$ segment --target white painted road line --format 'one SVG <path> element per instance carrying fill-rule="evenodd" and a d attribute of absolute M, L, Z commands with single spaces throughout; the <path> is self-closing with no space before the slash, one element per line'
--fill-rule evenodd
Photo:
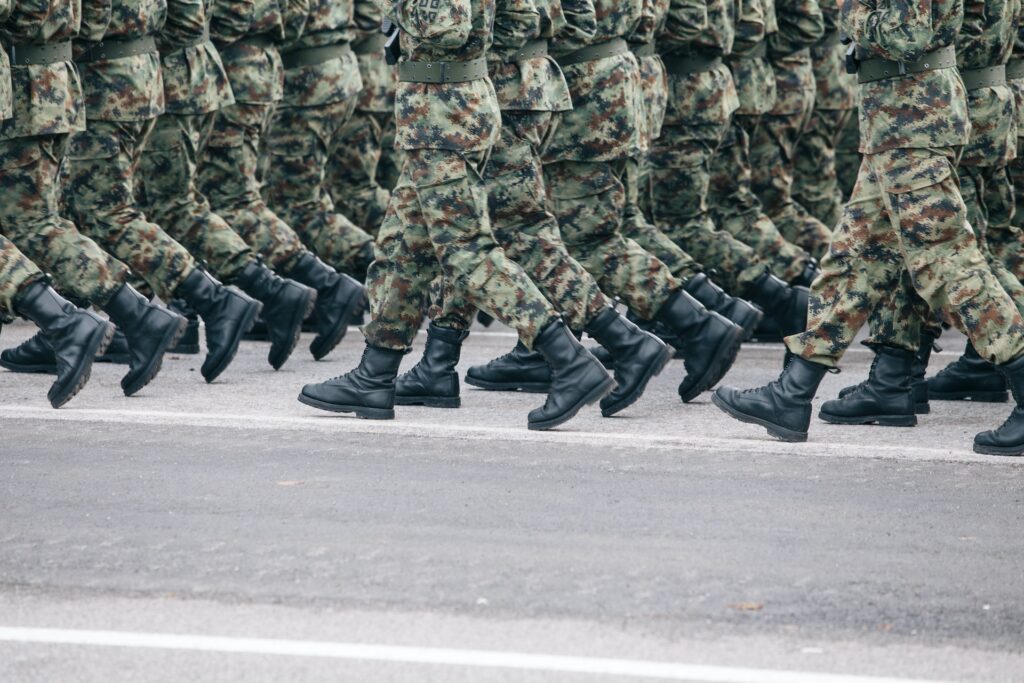
<path fill-rule="evenodd" d="M 759 669 L 637 660 L 551 655 L 493 651 L 254 638 L 242 638 L 133 632 L 10 627 L 0 627 L 0 642 L 170 650 L 374 661 L 380 662 L 508 669 L 555 673 L 571 673 L 651 679 L 720 683 L 928 683 L 912 679 Z"/>

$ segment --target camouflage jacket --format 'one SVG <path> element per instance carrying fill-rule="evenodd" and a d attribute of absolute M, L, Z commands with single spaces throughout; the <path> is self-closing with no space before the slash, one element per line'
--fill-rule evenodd
<path fill-rule="evenodd" d="M 280 41 L 285 39 L 284 0 L 214 0 L 210 14 L 210 32 L 212 40 L 218 48 L 236 101 L 240 103 L 267 104 L 280 100 L 283 95 L 284 70 L 276 47 L 246 44 L 243 39 L 259 36 L 265 36 L 273 40 Z"/>
<path fill-rule="evenodd" d="M 1015 96 L 1015 109 L 1019 137 L 1024 137 L 1024 78 L 1009 79 L 1008 83 Z M 1015 32 L 1011 58 L 1015 61 L 1024 59 L 1024 4 L 1022 4 L 1022 15 L 1018 20 L 1018 26 Z M 1018 152 L 1024 151 L 1024 147 L 1018 142 Z"/>
<path fill-rule="evenodd" d="M 656 54 L 639 57 L 639 62 L 643 102 L 647 125 L 645 132 L 647 136 L 645 145 L 649 147 L 651 141 L 659 137 L 667 108 L 668 92 L 668 78 L 661 56 Z M 641 20 L 636 29 L 627 39 L 631 45 L 650 44 L 662 32 L 667 21 L 670 7 L 670 0 L 645 0 Z"/>
<path fill-rule="evenodd" d="M 366 112 L 392 112 L 394 108 L 395 85 L 398 81 L 395 69 L 386 63 L 382 48 L 369 52 L 360 46 L 376 41 L 382 41 L 383 35 L 380 30 L 383 14 L 373 0 L 354 0 L 354 15 L 355 37 L 353 41 L 363 87 L 357 103 L 357 109 Z"/>
<path fill-rule="evenodd" d="M 396 146 L 402 149 L 443 149 L 465 152 L 487 150 L 494 144 L 500 131 L 500 114 L 496 95 L 489 77 L 466 82 L 437 84 L 399 81 L 396 93 Z M 468 61 L 484 57 L 491 43 L 495 9 L 495 0 L 432 0 L 429 5 L 421 0 L 396 0 L 393 6 L 386 0 L 376 0 L 401 28 L 401 51 L 403 61 Z"/>
<path fill-rule="evenodd" d="M 318 64 L 297 67 L 286 71 L 282 107 L 295 107 L 314 106 L 343 101 L 357 96 L 363 87 L 358 62 L 354 52 L 349 50 L 339 56 Z M 281 48 L 281 53 L 308 48 L 351 43 L 355 35 L 354 0 L 302 0 L 309 5 L 304 8 L 290 6 L 286 14 L 286 40 Z"/>
<path fill-rule="evenodd" d="M 13 99 L 10 64 L 6 46 L 2 38 L 0 38 L 0 120 L 5 120 L 13 117 Z M 12 8 L 12 0 L 0 0 L 0 28 L 9 16 Z"/>
<path fill-rule="evenodd" d="M 774 72 L 768 58 L 754 53 L 766 42 L 767 36 L 778 31 L 774 0 L 740 0 L 737 11 L 734 46 L 728 62 L 732 73 L 739 101 L 737 114 L 756 116 L 769 112 L 775 105 L 776 96 Z"/>
<path fill-rule="evenodd" d="M 846 73 L 845 60 L 846 46 L 841 44 L 838 39 L 838 6 L 832 2 L 822 0 L 821 9 L 825 26 L 825 34 L 822 40 L 811 48 L 812 65 L 816 87 L 815 108 L 822 110 L 844 110 L 853 109 L 856 105 L 856 76 Z"/>
<path fill-rule="evenodd" d="M 11 69 L 11 81 L 13 96 L 13 117 L 0 123 L 0 139 L 67 133 L 85 128 L 85 113 L 79 72 L 70 61 L 46 65 L 16 66 Z M 6 20 L 0 23 L 0 40 L 7 46 L 22 44 L 46 44 L 70 40 L 78 33 L 81 19 L 81 0 L 38 0 L 30 4 L 22 2 L 15 4 Z"/>
<path fill-rule="evenodd" d="M 777 15 L 779 30 L 768 37 L 768 51 L 775 75 L 776 85 L 776 101 L 771 111 L 772 115 L 788 115 L 801 113 L 815 94 L 815 79 L 811 61 L 810 46 L 820 40 L 824 33 L 824 20 L 817 0 L 777 0 Z"/>
<path fill-rule="evenodd" d="M 662 33 L 669 18 L 671 0 L 644 0 L 639 21 L 633 31 L 625 37 L 629 43 L 635 45 L 641 45 L 653 42 L 658 34 Z M 684 7 L 676 8 L 677 15 L 685 15 L 680 18 L 683 24 L 699 26 L 695 29 L 691 29 L 695 34 L 706 22 L 706 13 L 703 0 L 692 0 Z M 685 26 L 680 26 L 681 30 L 686 31 Z M 692 34 L 688 40 L 697 36 Z M 697 19 L 704 16 L 703 20 Z"/>
<path fill-rule="evenodd" d="M 967 143 L 970 129 L 964 85 L 956 69 L 947 68 L 865 83 L 859 86 L 860 151 L 866 154 L 900 148 L 936 148 L 962 146 Z M 913 61 L 938 48 L 953 45 L 963 20 L 964 0 L 891 0 L 875 10 L 858 0 L 840 0 L 840 29 L 870 56 L 902 61 Z"/>
<path fill-rule="evenodd" d="M 165 106 L 168 113 L 183 115 L 204 114 L 234 103 L 234 97 L 220 56 L 210 40 L 200 42 L 205 31 L 207 19 L 207 8 L 211 0 L 168 0 L 167 19 L 158 36 L 165 96 Z"/>
<path fill-rule="evenodd" d="M 551 57 L 538 57 L 516 61 L 510 60 L 510 56 L 523 47 L 527 41 L 552 37 L 556 26 L 564 24 L 560 0 L 497 0 L 493 47 L 488 53 L 489 71 L 502 110 L 555 111 L 569 111 L 572 107 L 568 86 L 558 64 Z"/>
<path fill-rule="evenodd" d="M 1003 166 L 1016 157 L 1016 140 L 1018 132 L 1013 92 L 1007 84 L 976 89 L 968 92 L 968 110 L 971 123 L 971 133 L 968 145 L 964 148 L 960 163 L 967 166 Z M 958 64 L 962 71 L 1007 63 L 1012 51 L 1021 4 L 1020 0 L 969 0 L 965 5 L 963 25 L 956 40 Z"/>

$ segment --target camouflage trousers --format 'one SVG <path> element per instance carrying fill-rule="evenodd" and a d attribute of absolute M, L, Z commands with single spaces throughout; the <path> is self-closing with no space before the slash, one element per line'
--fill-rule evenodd
<path fill-rule="evenodd" d="M 857 179 L 861 163 L 861 155 L 859 151 L 860 142 L 858 112 L 856 108 L 851 111 L 850 117 L 840 132 L 836 148 L 836 171 L 838 187 L 844 200 L 850 197 Z"/>
<path fill-rule="evenodd" d="M 67 171 L 64 192 L 65 204 L 71 216 L 86 234 L 91 236 L 145 280 L 161 299 L 168 302 L 177 288 L 197 266 L 189 251 L 146 217 L 135 199 L 135 171 L 148 138 L 156 123 L 154 119 L 143 122 L 90 121 L 88 130 L 74 133 L 70 139 Z"/>
<path fill-rule="evenodd" d="M 753 191 L 761 201 L 765 212 L 772 220 L 785 239 L 805 250 L 815 257 L 820 257 L 828 247 L 831 231 L 795 199 L 793 192 L 794 187 L 795 159 L 797 144 L 811 114 L 810 108 L 805 112 L 781 115 L 764 114 L 750 142 L 750 162 L 752 170 Z"/>
<path fill-rule="evenodd" d="M 337 209 L 371 235 L 376 235 L 385 214 L 396 173 L 391 170 L 396 156 L 395 151 L 385 146 L 389 137 L 392 148 L 394 141 L 395 117 L 393 112 L 364 112 L 357 109 L 339 133 L 340 142 L 328 161 L 327 174 L 327 187 Z"/>
<path fill-rule="evenodd" d="M 1019 278 L 1024 278 L 1024 139 L 1018 137 L 1018 157 L 1010 163 L 1007 171 L 1011 184 L 1014 201 L 1014 208 L 1009 228 L 1002 230 L 994 230 L 988 241 L 993 253 L 1004 262 L 1007 268 Z"/>
<path fill-rule="evenodd" d="M 343 142 L 342 130 L 354 111 L 355 97 L 343 101 L 308 107 L 277 107 L 266 139 L 262 193 L 267 205 L 297 233 L 305 245 L 325 262 L 339 270 L 351 273 L 359 271 L 358 256 L 373 238 L 336 209 L 326 184 L 328 163 Z"/>
<path fill-rule="evenodd" d="M 8 239 L 0 235 L 0 322 L 9 322 L 16 317 L 15 300 L 24 288 L 36 282 L 43 280 L 45 276 L 34 263 L 30 260 Z"/>
<path fill-rule="evenodd" d="M 794 159 L 794 178 L 793 193 L 795 202 L 828 228 L 833 228 L 838 222 L 844 199 L 837 176 L 836 151 L 839 139 L 853 114 L 853 110 L 829 110 L 815 109 L 797 144 Z"/>
<path fill-rule="evenodd" d="M 67 135 L 52 135 L 0 141 L 0 231 L 30 259 L 55 277 L 58 287 L 79 298 L 103 307 L 124 283 L 129 273 L 128 268 L 103 250 L 91 239 L 82 234 L 73 223 L 60 216 L 61 190 L 60 176 L 67 146 Z"/>
<path fill-rule="evenodd" d="M 273 106 L 268 104 L 236 104 L 217 110 L 209 140 L 199 161 L 198 178 L 198 190 L 207 197 L 215 213 L 222 217 L 243 240 L 275 270 L 287 274 L 302 255 L 308 251 L 295 231 L 266 205 L 260 192 L 260 181 L 258 177 L 260 140 L 264 130 L 269 124 Z"/>
<path fill-rule="evenodd" d="M 434 279 L 441 277 L 445 287 L 444 300 L 462 301 L 487 313 L 518 332 L 521 341 L 531 349 L 539 330 L 559 315 L 521 268 L 508 258 L 495 241 L 488 216 L 486 189 L 480 173 L 487 155 L 483 153 L 466 154 L 445 150 L 418 149 L 406 151 L 404 168 L 394 190 L 377 241 L 376 258 L 367 275 L 372 320 L 362 329 L 368 345 L 399 350 L 409 348 L 420 326 Z"/>
<path fill-rule="evenodd" d="M 562 240 L 558 223 L 549 208 L 539 151 L 557 123 L 556 115 L 549 112 L 503 111 L 501 134 L 491 153 L 484 176 L 488 197 L 488 206 L 493 235 L 508 257 L 519 264 L 557 310 L 562 313 L 568 326 L 575 331 L 583 331 L 587 323 L 612 305 L 589 272 L 571 256 Z M 434 322 L 442 326 L 465 330 L 469 325 L 476 308 L 445 290 L 443 310 Z"/>
<path fill-rule="evenodd" d="M 911 290 L 932 310 L 941 311 L 970 338 L 980 355 L 994 363 L 1004 363 L 1024 354 L 1024 320 L 990 269 L 967 222 L 967 209 L 961 196 L 954 167 L 955 155 L 951 149 L 898 149 L 865 156 L 853 194 L 844 209 L 820 275 L 812 285 L 807 330 L 784 340 L 790 351 L 816 363 L 835 366 L 869 316 L 879 335 L 891 335 L 894 345 L 916 353 L 920 343 L 919 323 L 904 333 L 890 333 L 885 327 L 900 325 L 901 320 L 918 320 Z"/>
<path fill-rule="evenodd" d="M 711 159 L 724 132 L 724 126 L 706 124 L 702 126 L 665 125 L 659 138 L 653 141 L 650 156 L 653 218 L 656 226 L 674 242 L 706 268 L 715 270 L 715 281 L 739 296 L 747 286 L 763 274 L 766 266 L 752 248 L 714 225 L 707 202 L 711 176 L 710 169 Z"/>
<path fill-rule="evenodd" d="M 756 130 L 760 116 L 734 116 L 721 142 L 710 160 L 710 178 L 708 202 L 713 220 L 718 227 L 752 248 L 777 276 L 788 282 L 801 275 L 811 256 L 808 252 L 785 239 L 764 211 L 760 201 L 752 190 L 752 171 L 750 163 L 750 131 Z"/>
<path fill-rule="evenodd" d="M 196 256 L 202 259 L 220 279 L 230 282 L 255 258 L 251 249 L 221 216 L 213 212 L 209 202 L 196 186 L 197 164 L 212 125 L 214 113 L 203 115 L 187 115 L 165 114 L 159 117 L 141 157 L 137 173 L 136 195 L 146 214 L 169 234 L 187 247 Z"/>

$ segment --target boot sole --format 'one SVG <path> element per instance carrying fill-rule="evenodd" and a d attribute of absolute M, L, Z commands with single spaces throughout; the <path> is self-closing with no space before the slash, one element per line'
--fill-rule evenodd
<path fill-rule="evenodd" d="M 10 362 L 0 359 L 0 366 L 12 372 L 23 374 L 44 374 L 57 375 L 57 365 L 24 365 Z"/>
<path fill-rule="evenodd" d="M 367 419 L 385 420 L 394 419 L 395 414 L 393 409 L 388 409 L 370 408 L 362 406 L 353 406 L 327 403 L 313 398 L 308 397 L 301 393 L 298 397 L 298 401 L 306 405 L 326 411 L 340 413 L 354 413 L 357 417 Z"/>
<path fill-rule="evenodd" d="M 501 382 L 492 382 L 485 380 L 476 379 L 467 375 L 464 379 L 465 383 L 471 386 L 485 390 L 492 391 L 510 391 L 526 393 L 548 393 L 550 389 L 550 383 L 523 383 Z"/>
<path fill-rule="evenodd" d="M 361 292 L 357 291 L 347 302 L 338 326 L 333 332 L 327 342 L 317 345 L 315 339 L 310 349 L 315 361 L 321 360 L 333 351 L 343 339 L 347 333 L 349 323 L 355 316 L 356 310 L 363 304 L 365 297 Z"/>
<path fill-rule="evenodd" d="M 149 384 L 157 375 L 162 367 L 163 358 L 170 348 L 173 348 L 184 334 L 189 323 L 185 318 L 181 318 L 180 323 L 176 328 L 168 330 L 149 363 L 138 379 L 127 386 L 121 384 L 125 396 L 130 397 Z"/>
<path fill-rule="evenodd" d="M 977 392 L 935 392 L 929 388 L 929 400 L 952 401 L 969 401 L 987 403 L 1004 403 L 1009 401 L 1009 391 Z"/>
<path fill-rule="evenodd" d="M 878 415 L 855 417 L 846 417 L 820 412 L 818 416 L 822 421 L 832 424 L 843 425 L 871 425 L 897 427 L 913 427 L 917 425 L 917 420 L 916 415 L 901 415 L 897 416 L 889 415 Z"/>
<path fill-rule="evenodd" d="M 749 415 L 736 410 L 719 398 L 717 394 L 712 394 L 712 403 L 720 409 L 732 417 L 742 422 L 750 424 L 755 424 L 764 427 L 770 435 L 782 441 L 795 443 L 807 441 L 809 435 L 805 432 L 800 432 L 779 426 L 769 422 L 766 420 Z"/>
<path fill-rule="evenodd" d="M 1024 446 L 1008 447 L 982 446 L 975 444 L 973 448 L 974 452 L 979 454 L 1001 456 L 1011 457 L 1024 455 Z"/>
<path fill-rule="evenodd" d="M 565 423 L 575 417 L 582 408 L 598 401 L 612 391 L 616 385 L 613 379 L 608 378 L 579 401 L 558 417 L 539 422 L 528 422 L 528 430 L 541 431 L 551 429 Z"/>
<path fill-rule="evenodd" d="M 262 304 L 255 302 L 255 305 L 251 306 L 249 311 L 246 317 L 238 328 L 234 337 L 228 347 L 221 360 L 208 374 L 204 374 L 204 378 L 207 383 L 212 383 L 230 364 L 234 359 L 244 334 L 252 328 L 262 309 Z"/>
<path fill-rule="evenodd" d="M 666 347 L 662 351 L 661 355 L 650 364 L 640 382 L 632 392 L 615 403 L 606 407 L 602 406 L 602 417 L 610 417 L 620 412 L 634 403 L 643 395 L 651 379 L 662 372 L 672 359 L 673 353 L 670 348 Z"/>
<path fill-rule="evenodd" d="M 694 387 L 684 394 L 680 394 L 681 399 L 685 404 L 694 399 L 702 393 L 712 388 L 722 380 L 734 362 L 742 344 L 743 328 L 733 329 L 733 335 L 730 342 L 720 347 L 719 352 L 712 360 L 704 374 Z"/>
<path fill-rule="evenodd" d="M 51 405 L 54 409 L 60 408 L 76 396 L 90 379 L 92 366 L 96 355 L 102 355 L 113 339 L 117 327 L 107 322 L 105 328 L 100 328 L 93 334 L 87 347 L 85 356 L 86 360 L 79 368 L 76 374 L 72 376 L 70 389 L 62 395 L 50 397 Z"/>
<path fill-rule="evenodd" d="M 460 397 L 437 397 L 411 396 L 401 397 L 396 395 L 395 400 L 395 405 L 410 406 L 420 406 L 438 408 L 447 408 L 452 409 L 461 407 L 461 401 Z"/>
<path fill-rule="evenodd" d="M 317 294 L 315 290 L 310 289 L 308 293 L 307 301 L 301 316 L 294 315 L 290 322 L 291 328 L 293 333 L 290 343 L 285 351 L 280 354 L 280 359 L 275 362 L 275 354 L 273 348 L 268 355 L 268 362 L 275 371 L 279 370 L 287 361 L 294 351 L 300 339 L 302 332 L 302 323 L 312 312 L 315 307 L 317 298 Z M 294 309 L 298 312 L 299 308 Z"/>

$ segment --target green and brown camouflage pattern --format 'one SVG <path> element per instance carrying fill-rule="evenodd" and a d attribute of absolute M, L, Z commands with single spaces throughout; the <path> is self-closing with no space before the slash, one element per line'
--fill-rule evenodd
<path fill-rule="evenodd" d="M 218 51 L 209 39 L 199 44 L 193 44 L 202 38 L 207 20 L 209 0 L 167 0 L 167 19 L 158 36 L 165 100 L 166 113 L 185 115 L 202 115 L 234 103 L 234 96 Z"/>
<path fill-rule="evenodd" d="M 0 122 L 13 117 L 13 98 L 10 61 L 7 53 L 7 49 L 2 36 L 2 26 L 9 16 L 12 8 L 12 0 L 0 0 Z"/>
<path fill-rule="evenodd" d="M 0 322 L 11 322 L 17 314 L 15 307 L 15 301 L 24 288 L 42 280 L 46 277 L 39 268 L 20 251 L 11 241 L 0 235 Z"/>
<path fill-rule="evenodd" d="M 775 0 L 740 0 L 736 12 L 734 39 L 732 51 L 726 60 L 731 69 L 739 103 L 736 115 L 759 116 L 774 108 L 776 98 L 774 73 L 769 59 L 754 52 L 766 41 L 767 36 L 778 31 L 778 24 L 775 12 Z"/>
<path fill-rule="evenodd" d="M 253 36 L 264 36 L 281 41 L 285 40 L 284 16 L 279 0 L 216 0 L 210 10 L 210 35 L 220 53 L 236 102 L 240 104 L 270 104 L 283 98 L 284 71 L 278 50 L 275 46 L 265 47 L 238 42 Z"/>

